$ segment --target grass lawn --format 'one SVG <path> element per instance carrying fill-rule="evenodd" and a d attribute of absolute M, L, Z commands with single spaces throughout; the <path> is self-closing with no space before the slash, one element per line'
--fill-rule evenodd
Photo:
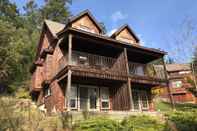
<path fill-rule="evenodd" d="M 172 111 L 171 104 L 167 102 L 162 102 L 164 101 L 157 100 L 155 103 L 155 107 L 157 111 L 166 112 Z M 188 103 L 184 104 L 177 104 L 176 102 L 175 107 L 177 111 L 189 111 L 193 109 L 196 109 L 197 111 L 197 104 L 192 104 Z"/>

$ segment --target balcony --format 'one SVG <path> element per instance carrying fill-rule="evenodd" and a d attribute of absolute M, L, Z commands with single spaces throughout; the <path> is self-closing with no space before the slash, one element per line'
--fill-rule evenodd
<path fill-rule="evenodd" d="M 129 68 L 129 73 L 130 77 L 132 77 L 134 81 L 135 82 L 140 81 L 145 83 L 148 82 L 154 83 L 156 84 L 165 80 L 165 76 L 163 68 L 160 64 L 160 66 L 156 66 L 152 64 L 142 64 L 133 62 L 129 62 L 128 64 Z"/>
<path fill-rule="evenodd" d="M 92 77 L 112 78 L 117 77 L 115 78 L 123 79 L 122 76 L 125 76 L 126 78 L 126 73 L 123 62 L 119 62 L 122 60 L 120 59 L 109 57 L 93 54 L 88 53 L 84 52 L 76 51 L 72 51 L 72 55 L 71 66 L 72 70 L 79 72 L 75 74 L 77 74 L 79 75 L 80 73 L 84 75 L 90 74 L 88 75 Z M 59 60 L 59 64 L 58 71 L 60 71 L 65 68 L 68 64 L 67 57 L 68 59 L 67 55 L 65 55 Z M 119 57 L 121 57 L 120 55 Z"/>

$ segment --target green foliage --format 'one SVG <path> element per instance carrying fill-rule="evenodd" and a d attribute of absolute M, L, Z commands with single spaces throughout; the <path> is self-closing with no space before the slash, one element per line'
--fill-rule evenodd
<path fill-rule="evenodd" d="M 11 93 L 15 92 L 19 88 L 28 88 L 30 84 L 30 76 L 29 70 L 31 65 L 34 60 L 35 56 L 37 43 L 38 43 L 41 30 L 41 26 L 44 19 L 48 19 L 55 20 L 59 22 L 64 22 L 70 14 L 68 7 L 68 3 L 72 2 L 69 0 L 51 0 L 45 1 L 45 3 L 42 7 L 38 8 L 38 7 L 34 1 L 28 1 L 24 8 L 24 13 L 20 14 L 18 10 L 16 5 L 12 3 L 8 0 L 1 0 L 0 3 L 0 61 L 0 84 L 5 84 L 8 88 L 8 92 Z"/>
<path fill-rule="evenodd" d="M 95 117 L 88 119 L 76 124 L 75 127 L 76 125 L 75 130 L 78 131 L 118 131 L 120 130 L 120 126 L 118 122 L 110 119 L 109 118 L 101 117 Z"/>
<path fill-rule="evenodd" d="M 159 100 L 158 100 L 156 101 L 155 102 L 155 107 L 157 111 L 166 112 L 172 112 L 171 104 L 170 103 Z M 196 104 L 188 103 L 183 104 L 175 103 L 175 109 L 178 111 L 186 111 L 197 110 L 197 105 Z"/>
<path fill-rule="evenodd" d="M 123 129 L 121 130 L 128 131 L 146 131 L 144 130 L 149 131 L 163 131 L 165 127 L 165 124 L 161 124 L 161 121 L 158 121 L 156 118 L 144 115 L 140 115 L 142 116 L 130 116 L 130 117 L 123 120 L 121 124 Z"/>
<path fill-rule="evenodd" d="M 197 127 L 197 110 L 190 110 L 192 111 L 188 111 L 182 112 L 184 111 L 178 111 L 171 113 L 170 113 L 167 115 L 169 120 L 175 123 L 176 127 L 178 130 L 179 131 L 196 131 Z"/>
<path fill-rule="evenodd" d="M 71 0 L 49 0 L 45 3 L 47 4 L 41 9 L 40 9 L 42 16 L 43 19 L 48 19 L 61 22 L 64 23 L 66 22 L 67 18 L 70 14 L 70 12 L 68 10 L 68 4 L 71 3 Z"/>

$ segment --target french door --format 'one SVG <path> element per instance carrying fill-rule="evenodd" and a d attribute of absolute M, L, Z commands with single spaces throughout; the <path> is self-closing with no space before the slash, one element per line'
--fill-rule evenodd
<path fill-rule="evenodd" d="M 136 89 L 132 90 L 133 101 L 134 109 L 135 110 L 140 110 L 141 111 L 148 110 L 149 106 L 148 97 L 148 92 L 143 90 L 134 90 Z"/>
<path fill-rule="evenodd" d="M 79 100 L 80 110 L 98 110 L 98 88 L 90 87 L 85 87 L 83 86 L 79 88 Z"/>

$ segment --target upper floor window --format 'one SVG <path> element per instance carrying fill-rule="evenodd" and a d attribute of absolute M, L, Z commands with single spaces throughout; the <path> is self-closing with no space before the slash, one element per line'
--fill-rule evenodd
<path fill-rule="evenodd" d="M 79 27 L 81 30 L 93 33 L 95 33 L 95 30 L 83 25 L 79 25 L 81 26 Z"/>
<path fill-rule="evenodd" d="M 51 88 L 47 87 L 48 88 L 44 89 L 44 97 L 47 97 L 51 95 L 52 93 Z"/>
<path fill-rule="evenodd" d="M 127 37 L 121 36 L 119 39 L 122 41 L 129 43 L 133 43 L 135 42 L 131 39 Z"/>
<path fill-rule="evenodd" d="M 192 72 L 189 71 L 180 71 L 179 74 L 188 74 Z"/>
<path fill-rule="evenodd" d="M 183 87 L 182 86 L 182 81 L 174 81 L 172 82 L 171 83 L 172 87 L 177 88 Z"/>

